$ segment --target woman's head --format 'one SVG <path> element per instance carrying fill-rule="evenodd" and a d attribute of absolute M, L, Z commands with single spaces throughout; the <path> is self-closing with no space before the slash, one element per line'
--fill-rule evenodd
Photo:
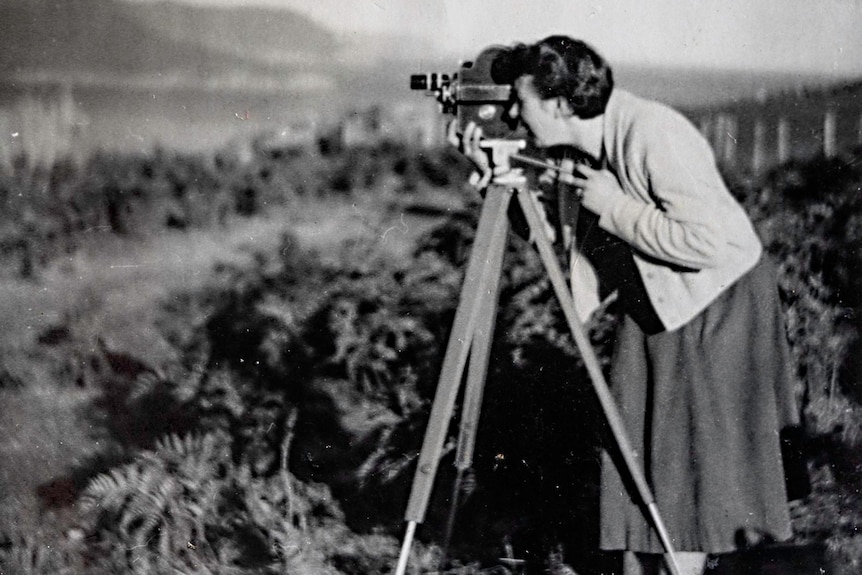
<path fill-rule="evenodd" d="M 542 99 L 562 98 L 568 103 L 574 115 L 585 120 L 603 114 L 613 88 L 613 76 L 610 66 L 587 43 L 564 36 L 552 36 L 532 45 L 518 44 L 496 60 L 491 70 L 497 82 L 514 84 L 520 76 L 531 76 L 537 93 Z"/>

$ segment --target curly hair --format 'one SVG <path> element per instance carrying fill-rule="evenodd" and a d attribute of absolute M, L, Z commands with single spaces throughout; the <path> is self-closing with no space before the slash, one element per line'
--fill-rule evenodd
<path fill-rule="evenodd" d="M 538 93 L 543 98 L 563 97 L 571 105 L 574 115 L 586 119 L 596 117 L 604 112 L 614 84 L 610 66 L 596 51 L 584 42 L 560 35 L 554 35 L 531 45 L 517 44 L 502 53 L 492 65 L 492 75 L 498 83 L 513 83 L 520 76 L 531 75 Z"/>

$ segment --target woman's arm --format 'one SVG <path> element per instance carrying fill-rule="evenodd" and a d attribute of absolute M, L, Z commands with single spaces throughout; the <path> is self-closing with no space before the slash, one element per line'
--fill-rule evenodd
<path fill-rule="evenodd" d="M 750 237 L 750 223 L 743 209 L 729 193 L 718 171 L 708 144 L 693 127 L 680 117 L 680 121 L 647 124 L 627 142 L 628 149 L 624 161 L 629 162 L 627 169 L 634 189 L 624 192 L 611 172 L 591 175 L 606 188 L 615 182 L 617 190 L 602 189 L 600 199 L 591 198 L 589 184 L 584 186 L 584 205 L 600 215 L 599 226 L 619 237 L 644 254 L 668 263 L 691 269 L 700 269 L 720 266 L 732 255 L 735 239 L 747 241 Z"/>

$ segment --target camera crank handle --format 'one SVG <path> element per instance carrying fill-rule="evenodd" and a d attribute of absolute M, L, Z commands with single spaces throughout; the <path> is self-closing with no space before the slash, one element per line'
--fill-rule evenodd
<path fill-rule="evenodd" d="M 559 172 L 571 175 L 573 173 L 555 164 L 519 154 L 511 154 L 511 159 L 536 167 L 553 170 Z"/>

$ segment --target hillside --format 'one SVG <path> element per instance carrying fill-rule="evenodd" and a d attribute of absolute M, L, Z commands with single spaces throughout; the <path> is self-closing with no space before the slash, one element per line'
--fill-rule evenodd
<path fill-rule="evenodd" d="M 134 4 L 123 7 L 153 35 L 159 35 L 174 42 L 191 42 L 215 55 L 249 61 L 260 66 L 270 66 L 276 70 L 286 65 L 295 64 L 310 66 L 329 64 L 333 53 L 338 49 L 339 43 L 331 33 L 304 16 L 290 10 L 255 7 L 238 7 L 234 8 L 218 7 L 208 8 L 164 1 L 159 4 Z"/>
<path fill-rule="evenodd" d="M 208 8 L 167 2 L 156 5 L 94 0 L 67 0 L 63 2 L 0 0 L 0 10 L 3 14 L 3 32 L 0 36 L 0 77 L 39 78 L 58 76 L 69 79 L 96 76 L 120 80 L 144 76 L 155 79 L 182 76 L 194 78 L 229 77 L 239 71 L 246 77 L 280 75 L 303 68 L 327 66 L 336 44 L 333 35 L 302 16 L 287 10 Z"/>

